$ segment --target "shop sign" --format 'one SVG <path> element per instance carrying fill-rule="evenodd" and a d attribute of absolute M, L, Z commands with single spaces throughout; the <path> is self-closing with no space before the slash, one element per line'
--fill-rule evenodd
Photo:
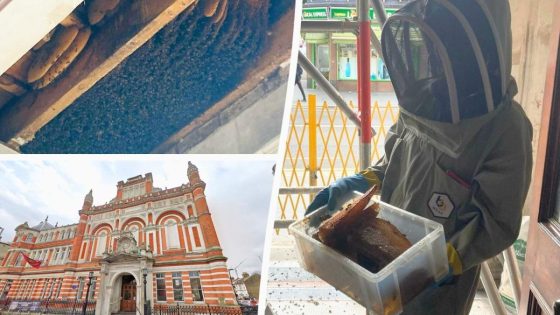
<path fill-rule="evenodd" d="M 389 16 L 387 17 L 391 16 L 396 13 L 397 9 L 386 9 L 385 11 L 387 16 Z"/>
<path fill-rule="evenodd" d="M 357 17 L 357 10 L 354 8 L 332 7 L 331 6 L 330 13 L 330 18 L 333 19 L 341 20 L 350 19 Z M 397 10 L 395 9 L 386 9 L 385 11 L 388 17 L 394 14 Z M 370 8 L 369 13 L 370 19 L 374 20 L 376 19 L 373 8 Z M 304 12 L 304 16 L 305 18 L 305 14 Z"/>
<path fill-rule="evenodd" d="M 397 10 L 398 9 L 385 9 L 385 10 L 387 17 L 389 17 L 393 15 Z M 369 11 L 370 19 L 371 19 L 376 21 L 376 18 L 374 10 L 371 7 Z"/>
<path fill-rule="evenodd" d="M 351 19 L 357 16 L 357 11 L 356 9 L 348 8 L 341 8 L 331 7 L 330 11 L 330 15 L 331 19 L 343 19 L 341 20 L 347 19 Z"/>
<path fill-rule="evenodd" d="M 326 19 L 328 18 L 327 9 L 326 7 L 321 7 L 319 8 L 304 8 L 302 14 L 303 12 L 303 19 Z"/>

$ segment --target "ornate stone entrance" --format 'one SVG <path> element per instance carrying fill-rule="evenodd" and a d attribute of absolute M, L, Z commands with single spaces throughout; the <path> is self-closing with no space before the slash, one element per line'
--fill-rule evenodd
<path fill-rule="evenodd" d="M 136 295 L 136 289 L 137 285 L 136 281 L 132 275 L 122 275 L 122 284 L 120 298 L 121 299 L 120 306 L 120 311 L 125 312 L 131 312 L 135 311 Z"/>
<path fill-rule="evenodd" d="M 132 235 L 124 233 L 117 239 L 117 251 L 104 253 L 104 258 L 100 261 L 101 267 L 101 283 L 96 311 L 95 315 L 103 315 L 121 312 L 134 312 L 137 314 L 142 315 L 144 299 L 143 277 L 142 270 L 147 269 L 147 279 L 152 279 L 153 256 L 151 251 L 138 247 Z M 146 293 L 148 297 L 152 296 L 152 281 L 148 280 L 146 287 Z"/>

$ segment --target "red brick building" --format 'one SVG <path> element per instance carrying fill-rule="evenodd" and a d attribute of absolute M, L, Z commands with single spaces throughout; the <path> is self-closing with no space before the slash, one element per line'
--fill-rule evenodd
<path fill-rule="evenodd" d="M 189 162 L 187 183 L 175 188 L 163 189 L 154 187 L 151 173 L 137 176 L 118 182 L 115 198 L 105 204 L 94 206 L 91 190 L 85 197 L 82 209 L 68 215 L 79 215 L 79 223 L 65 226 L 54 226 L 46 219 L 33 227 L 26 223 L 16 227 L 16 235 L 6 256 L 0 264 L 0 299 L 23 300 L 84 300 L 89 273 L 94 272 L 89 299 L 96 301 L 96 314 L 108 314 L 120 311 L 133 311 L 143 309 L 143 279 L 145 273 L 147 280 L 147 298 L 152 304 L 188 304 L 237 305 L 226 263 L 204 194 L 205 184 L 200 178 L 197 167 Z M 24 253 L 34 259 L 42 261 L 40 268 L 34 269 L 25 261 L 20 253 Z"/>

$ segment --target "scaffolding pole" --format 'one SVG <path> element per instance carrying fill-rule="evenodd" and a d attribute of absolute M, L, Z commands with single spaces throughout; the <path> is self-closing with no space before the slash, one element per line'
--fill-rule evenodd
<path fill-rule="evenodd" d="M 357 115 L 348 105 L 344 100 L 340 94 L 332 84 L 322 75 L 305 55 L 300 51 L 298 54 L 298 62 L 306 72 L 309 75 L 314 79 L 321 88 L 334 102 L 349 119 L 359 128 L 361 127 L 361 122 Z"/>
<path fill-rule="evenodd" d="M 361 125 L 360 132 L 360 169 L 362 170 L 370 166 L 372 133 L 371 122 L 371 82 L 370 78 L 371 38 L 371 26 L 369 14 L 369 0 L 358 0 L 357 5 L 359 30 L 357 46 L 358 70 L 358 101 Z"/>
<path fill-rule="evenodd" d="M 489 267 L 486 261 L 481 264 L 481 269 L 480 278 L 491 305 L 492 310 L 493 310 L 495 315 L 507 315 L 504 305 L 501 299 L 500 295 L 493 278 Z"/>
<path fill-rule="evenodd" d="M 383 3 L 379 0 L 371 0 L 372 5 L 374 10 L 376 19 L 380 26 L 382 28 L 385 23 L 387 19 L 387 16 L 384 7 Z"/>
<path fill-rule="evenodd" d="M 318 170 L 317 163 L 317 120 L 316 116 L 317 112 L 316 107 L 316 95 L 310 94 L 308 97 L 308 119 L 309 153 L 309 186 L 317 186 L 317 174 Z M 309 199 L 313 200 L 315 196 L 314 194 L 310 194 Z"/>
<path fill-rule="evenodd" d="M 515 254 L 513 246 L 511 246 L 503 252 L 504 256 L 504 260 L 506 269 L 507 269 L 514 295 L 514 299 L 517 309 L 519 309 L 520 302 L 521 288 L 521 276 L 518 263 Z"/>
<path fill-rule="evenodd" d="M 387 19 L 387 15 L 386 14 L 383 3 L 379 0 L 371 0 L 372 5 L 375 13 L 374 15 L 381 29 L 382 29 Z M 371 34 L 371 42 L 374 48 L 377 52 L 379 57 L 384 61 L 385 61 L 382 54 L 382 50 L 380 40 L 374 32 L 370 30 Z"/>

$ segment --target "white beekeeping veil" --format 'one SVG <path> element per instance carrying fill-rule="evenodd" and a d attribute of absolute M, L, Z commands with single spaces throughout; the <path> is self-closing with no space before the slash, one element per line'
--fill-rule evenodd
<path fill-rule="evenodd" d="M 384 58 L 401 107 L 412 114 L 435 121 L 457 123 L 463 120 L 480 116 L 492 111 L 502 103 L 506 97 L 513 97 L 507 92 L 511 78 L 511 39 L 510 10 L 507 0 L 493 0 L 489 3 L 484 0 L 418 0 L 408 4 L 388 19 L 384 27 L 381 41 Z"/>

